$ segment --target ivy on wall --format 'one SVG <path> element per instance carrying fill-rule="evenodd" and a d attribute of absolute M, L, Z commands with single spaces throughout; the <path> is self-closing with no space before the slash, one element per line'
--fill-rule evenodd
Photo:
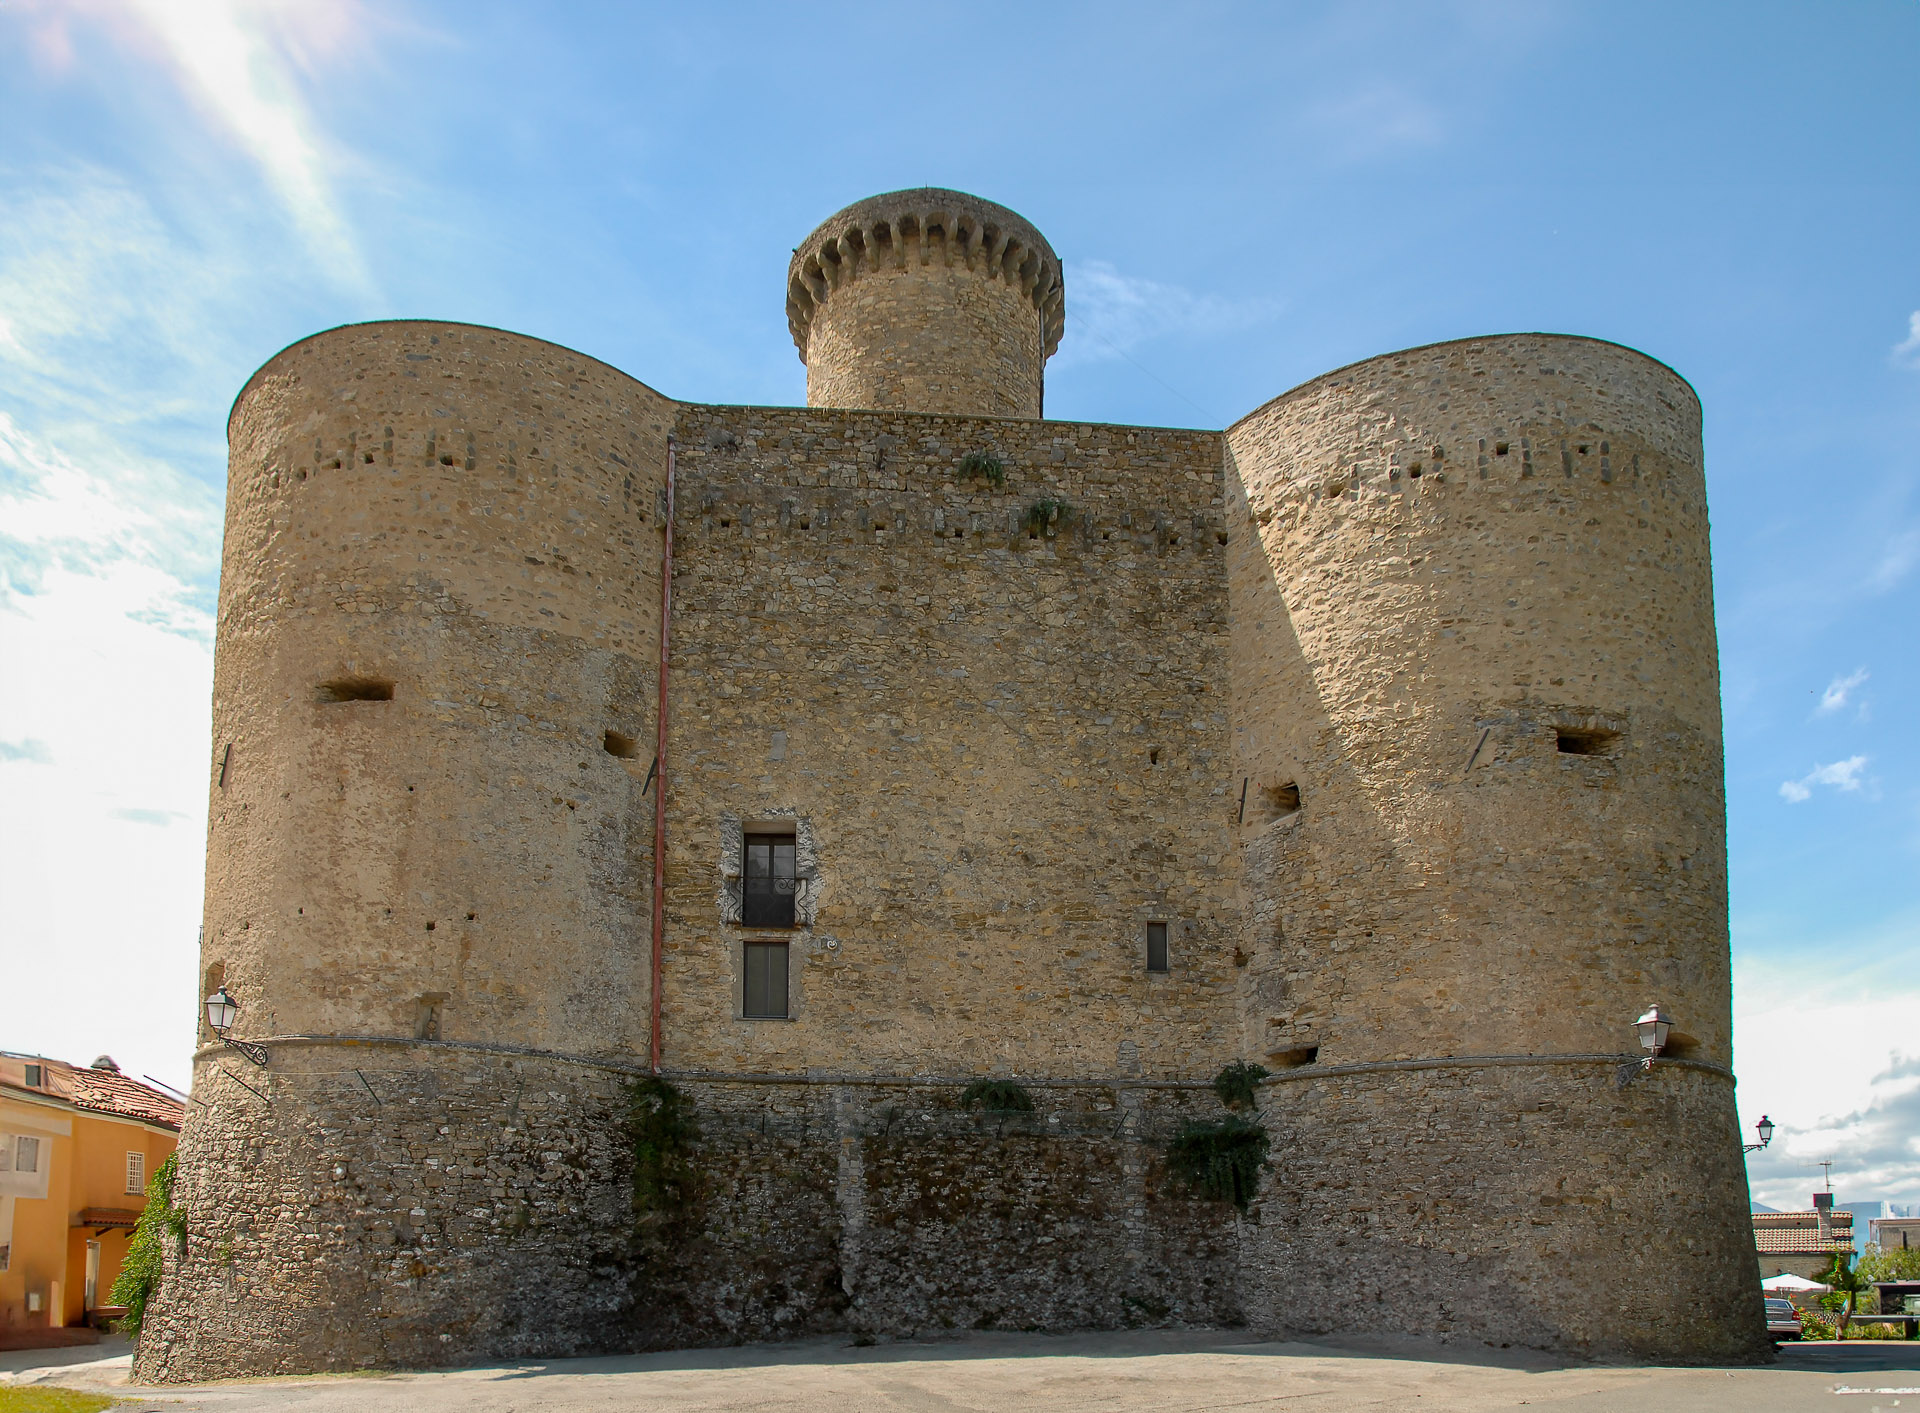
<path fill-rule="evenodd" d="M 669 1081 L 649 1075 L 628 1086 L 629 1110 L 627 1124 L 633 1160 L 631 1190 L 635 1237 L 647 1244 L 670 1243 L 699 1222 L 704 1183 L 693 1158 L 693 1148 L 700 1135 L 689 1101 Z"/>
<path fill-rule="evenodd" d="M 170 1154 L 149 1180 L 145 1192 L 145 1206 L 134 1229 L 121 1270 L 109 1294 L 110 1303 L 126 1307 L 128 1313 L 120 1323 L 121 1331 L 137 1337 L 147 1305 L 159 1288 L 164 1270 L 165 1244 L 170 1237 L 184 1250 L 187 1216 L 185 1209 L 173 1207 L 171 1200 L 177 1169 L 177 1154 Z"/>

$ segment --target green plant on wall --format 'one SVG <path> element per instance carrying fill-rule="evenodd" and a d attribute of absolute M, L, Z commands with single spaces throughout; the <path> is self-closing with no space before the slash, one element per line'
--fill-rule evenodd
<path fill-rule="evenodd" d="M 1070 522 L 1074 510 L 1066 501 L 1044 497 L 1029 505 L 1025 513 L 1025 527 L 1033 534 L 1044 533 L 1052 524 Z"/>
<path fill-rule="evenodd" d="M 1254 1109 L 1258 1084 L 1272 1072 L 1258 1063 L 1237 1061 L 1223 1068 L 1214 1079 L 1213 1088 L 1220 1101 L 1230 1109 Z"/>
<path fill-rule="evenodd" d="M 1024 1087 L 1015 1081 L 1007 1079 L 981 1079 L 969 1084 L 961 1096 L 962 1106 L 969 1109 L 977 1107 L 989 1113 L 1009 1114 L 1034 1112 L 1035 1106 L 1031 1097 Z"/>
<path fill-rule="evenodd" d="M 636 1235 L 649 1242 L 661 1242 L 677 1237 L 686 1226 L 697 1224 L 703 1184 L 693 1158 L 693 1147 L 700 1135 L 688 1101 L 674 1086 L 662 1078 L 645 1076 L 628 1087 L 629 1108 L 628 1128 L 632 1151 L 632 1206 Z"/>
<path fill-rule="evenodd" d="M 170 1154 L 148 1181 L 145 1192 L 145 1206 L 135 1226 L 121 1270 L 109 1295 L 110 1303 L 126 1307 L 127 1313 L 119 1325 L 123 1332 L 137 1337 L 146 1307 L 160 1286 L 164 1268 L 165 1244 L 170 1239 L 184 1247 L 187 1215 L 184 1209 L 173 1207 L 171 1200 L 177 1169 L 177 1155 Z"/>
<path fill-rule="evenodd" d="M 959 474 L 964 478 L 984 480 L 995 488 L 1004 486 L 1006 479 L 1005 465 L 995 453 L 985 450 L 974 450 L 965 454 L 959 464 Z"/>
<path fill-rule="evenodd" d="M 1260 1171 L 1269 1151 L 1269 1137 L 1263 1126 L 1232 1113 L 1217 1121 L 1188 1120 L 1167 1148 L 1167 1162 L 1174 1175 L 1203 1197 L 1216 1201 L 1231 1200 L 1243 1213 L 1257 1191 Z"/>

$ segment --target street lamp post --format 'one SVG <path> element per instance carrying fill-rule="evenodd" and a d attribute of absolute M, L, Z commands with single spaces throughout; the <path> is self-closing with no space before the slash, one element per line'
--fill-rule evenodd
<path fill-rule="evenodd" d="M 224 1046 L 238 1051 L 257 1066 L 264 1067 L 268 1064 L 268 1053 L 264 1047 L 256 1043 L 231 1037 L 230 1031 L 237 1017 L 239 1004 L 222 986 L 205 1001 L 206 1014 L 209 1025 Z"/>

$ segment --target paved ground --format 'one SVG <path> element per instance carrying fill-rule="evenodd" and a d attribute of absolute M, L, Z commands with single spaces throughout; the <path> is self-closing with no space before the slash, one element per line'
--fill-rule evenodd
<path fill-rule="evenodd" d="M 274 1413 L 522 1413 L 529 1410 L 749 1410 L 753 1413 L 867 1413 L 871 1410 L 959 1413 L 1023 1410 L 1182 1413 L 1219 1409 L 1295 1413 L 1354 1408 L 1460 1413 L 1525 1406 L 1565 1413 L 1744 1413 L 1817 1409 L 1846 1413 L 1920 1409 L 1920 1343 L 1789 1344 L 1773 1367 L 1740 1369 L 1686 1369 L 1573 1365 L 1540 1357 L 1406 1342 L 1263 1342 L 1221 1333 L 1145 1332 L 1061 1337 L 989 1334 L 948 1341 L 855 1348 L 833 1341 L 597 1359 L 553 1360 L 436 1373 L 234 1381 L 183 1388 L 139 1389 L 127 1384 L 129 1358 L 124 1345 L 0 1355 L 0 1385 L 47 1384 L 96 1389 L 133 1400 L 126 1408 L 184 1413 L 270 1410 Z"/>

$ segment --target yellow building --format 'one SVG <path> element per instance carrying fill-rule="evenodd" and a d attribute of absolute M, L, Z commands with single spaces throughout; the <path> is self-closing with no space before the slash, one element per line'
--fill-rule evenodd
<path fill-rule="evenodd" d="M 184 1106 L 163 1092 L 123 1076 L 110 1057 L 102 1056 L 86 1069 L 42 1057 L 0 1052 L 0 1347 L 64 1342 L 55 1330 L 86 1324 L 90 1313 L 105 1307 L 144 1202 L 147 1179 L 175 1149 Z"/>

